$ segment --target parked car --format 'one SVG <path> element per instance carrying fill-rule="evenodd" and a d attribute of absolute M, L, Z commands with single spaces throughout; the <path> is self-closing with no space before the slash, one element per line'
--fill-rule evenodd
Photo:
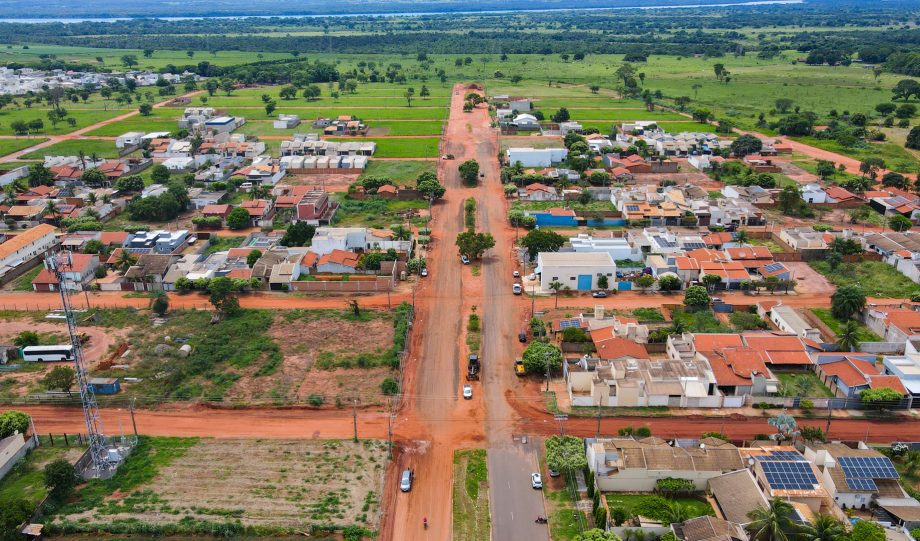
<path fill-rule="evenodd" d="M 536 276 L 535 273 L 531 273 L 525 278 L 529 281 L 533 281 L 536 280 Z"/>
<path fill-rule="evenodd" d="M 423 277 L 427 277 L 428 275 L 428 273 L 427 268 L 423 268 L 420 273 L 421 276 Z"/>
<path fill-rule="evenodd" d="M 558 470 L 550 469 L 549 468 L 549 473 L 550 477 L 556 478 L 554 477 L 559 477 L 560 473 Z"/>
<path fill-rule="evenodd" d="M 537 489 L 541 489 L 543 488 L 541 475 L 538 473 L 531 473 L 531 480 L 532 488 Z"/>
<path fill-rule="evenodd" d="M 608 295 L 606 291 L 595 291 L 592 293 L 592 297 L 597 298 L 606 298 Z"/>
<path fill-rule="evenodd" d="M 442 156 L 442 160 L 452 160 L 456 157 L 452 154 L 447 154 Z"/>
<path fill-rule="evenodd" d="M 527 341 L 527 335 L 526 330 L 522 329 L 519 333 L 518 338 L 521 343 L 526 343 Z"/>
<path fill-rule="evenodd" d="M 518 283 L 514 283 L 513 286 L 512 290 L 514 295 L 521 295 L 523 291 L 522 285 Z"/>
<path fill-rule="evenodd" d="M 513 270 L 513 277 L 515 278 L 519 278 L 520 276 L 520 275 L 519 271 L 515 270 L 514 272 Z"/>
<path fill-rule="evenodd" d="M 469 258 L 465 255 L 461 255 L 460 258 L 462 264 L 466 265 L 470 264 L 470 262 Z"/>
<path fill-rule="evenodd" d="M 400 483 L 400 491 L 407 492 L 411 490 L 413 480 L 414 476 L 414 472 L 410 468 L 406 468 L 402 473 Z"/>
<path fill-rule="evenodd" d="M 470 384 L 465 384 L 463 387 L 463 398 L 468 400 L 472 398 L 473 394 L 472 387 Z"/>
<path fill-rule="evenodd" d="M 718 303 L 722 303 L 723 301 L 723 299 L 719 297 L 711 297 L 711 301 L 713 304 Z"/>

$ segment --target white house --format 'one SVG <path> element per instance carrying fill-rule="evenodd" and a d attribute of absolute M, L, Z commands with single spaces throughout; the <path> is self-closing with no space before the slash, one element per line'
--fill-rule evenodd
<path fill-rule="evenodd" d="M 115 146 L 120 149 L 122 148 L 131 147 L 142 143 L 145 132 L 133 131 L 132 132 L 128 132 L 121 135 L 116 138 Z"/>
<path fill-rule="evenodd" d="M 279 114 L 277 118 L 273 123 L 273 127 L 276 129 L 288 129 L 293 128 L 299 125 L 300 120 L 298 115 L 286 114 Z"/>
<path fill-rule="evenodd" d="M 806 203 L 815 204 L 822 204 L 826 203 L 827 194 L 821 187 L 819 184 L 814 183 L 810 183 L 802 186 L 802 198 Z"/>
<path fill-rule="evenodd" d="M 411 241 L 396 240 L 387 232 L 357 227 L 350 228 L 344 227 L 318 227 L 315 232 L 310 249 L 321 257 L 336 250 L 347 251 L 386 250 L 393 249 L 407 253 L 411 247 Z"/>
<path fill-rule="evenodd" d="M 537 257 L 536 273 L 540 275 L 540 287 L 542 291 L 552 291 L 550 285 L 554 282 L 560 282 L 563 286 L 573 290 L 588 291 L 598 288 L 597 281 L 600 276 L 606 276 L 609 284 L 615 280 L 616 272 L 616 263 L 608 252 L 540 252 Z"/>
<path fill-rule="evenodd" d="M 516 116 L 515 116 L 511 122 L 512 125 L 520 129 L 531 130 L 539 130 L 540 126 L 539 122 L 535 116 L 530 114 L 521 114 Z"/>
<path fill-rule="evenodd" d="M 642 260 L 644 256 L 639 248 L 630 244 L 629 240 L 623 237 L 615 238 L 595 238 L 588 234 L 580 234 L 575 237 L 569 238 L 569 243 L 573 251 L 580 253 L 588 253 L 605 252 L 609 254 L 614 261 L 619 260 Z"/>
<path fill-rule="evenodd" d="M 821 476 L 822 485 L 827 488 L 837 505 L 844 509 L 866 509 L 878 498 L 902 500 L 899 502 L 889 502 L 888 505 L 909 506 L 917 507 L 918 503 L 909 497 L 900 486 L 899 475 L 889 458 L 859 442 L 855 449 L 841 443 L 812 443 L 806 445 L 804 455 L 807 460 L 815 464 Z"/>
<path fill-rule="evenodd" d="M 14 236 L 0 245 L 0 279 L 16 268 L 49 251 L 57 243 L 56 230 L 53 226 L 46 224 L 40 224 Z"/>
<path fill-rule="evenodd" d="M 546 148 L 542 149 L 528 148 L 510 148 L 506 150 L 507 160 L 509 164 L 520 162 L 523 167 L 549 167 L 554 164 L 559 163 L 565 160 L 567 156 L 568 150 L 564 148 Z"/>

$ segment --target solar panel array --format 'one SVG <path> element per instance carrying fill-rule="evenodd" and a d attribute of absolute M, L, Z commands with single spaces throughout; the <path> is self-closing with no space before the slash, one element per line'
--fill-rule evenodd
<path fill-rule="evenodd" d="M 783 267 L 782 263 L 772 263 L 765 266 L 764 270 L 768 272 L 774 272 L 779 270 L 783 268 Z"/>
<path fill-rule="evenodd" d="M 560 329 L 573 328 L 580 328 L 581 324 L 580 319 L 564 319 L 560 321 Z"/>
<path fill-rule="evenodd" d="M 761 462 L 776 461 L 789 461 L 804 462 L 805 460 L 802 455 L 795 451 L 787 451 L 782 450 L 778 451 L 773 451 L 768 455 L 759 455 L 755 457 Z"/>
<path fill-rule="evenodd" d="M 704 248 L 706 247 L 705 243 L 695 242 L 688 242 L 684 244 L 683 248 L 687 250 L 691 250 Z"/>
<path fill-rule="evenodd" d="M 855 478 L 846 478 L 846 483 L 849 489 L 854 490 L 877 491 L 878 487 L 875 482 L 871 479 Z"/>
<path fill-rule="evenodd" d="M 809 463 L 804 461 L 767 461 L 762 463 L 762 467 L 768 482 L 773 489 L 784 490 L 813 490 L 818 483 Z"/>
<path fill-rule="evenodd" d="M 653 236 L 657 244 L 662 247 L 676 247 L 677 245 L 676 243 L 665 238 L 660 236 Z"/>
<path fill-rule="evenodd" d="M 639 206 L 637 205 L 626 205 L 626 207 L 627 211 L 632 212 L 638 212 L 639 210 Z"/>
<path fill-rule="evenodd" d="M 840 457 L 838 460 L 847 478 L 876 479 L 899 479 L 898 474 L 891 460 L 886 457 Z"/>

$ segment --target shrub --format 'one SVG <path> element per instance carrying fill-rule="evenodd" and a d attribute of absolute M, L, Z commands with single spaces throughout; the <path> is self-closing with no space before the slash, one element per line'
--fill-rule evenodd
<path fill-rule="evenodd" d="M 807 411 L 811 410 L 814 406 L 814 404 L 812 400 L 806 399 L 804 399 L 800 401 L 799 406 L 801 410 Z"/>
<path fill-rule="evenodd" d="M 399 390 L 399 386 L 397 381 L 390 377 L 386 377 L 381 384 L 381 391 L 386 395 L 390 396 L 398 394 Z"/>
<path fill-rule="evenodd" d="M 308 404 L 312 406 L 317 407 L 322 406 L 325 400 L 322 395 L 315 394 L 311 394 L 308 398 Z"/>
<path fill-rule="evenodd" d="M 615 526 L 620 526 L 624 523 L 630 519 L 630 514 L 625 508 L 621 507 L 614 507 L 610 509 L 610 517 L 613 522 Z"/>

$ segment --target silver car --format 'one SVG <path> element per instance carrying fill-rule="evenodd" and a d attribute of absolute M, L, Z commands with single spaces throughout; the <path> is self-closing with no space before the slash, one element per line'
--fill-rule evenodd
<path fill-rule="evenodd" d="M 411 490 L 414 475 L 411 469 L 407 467 L 402 473 L 400 483 L 400 490 L 403 492 L 407 492 Z"/>

